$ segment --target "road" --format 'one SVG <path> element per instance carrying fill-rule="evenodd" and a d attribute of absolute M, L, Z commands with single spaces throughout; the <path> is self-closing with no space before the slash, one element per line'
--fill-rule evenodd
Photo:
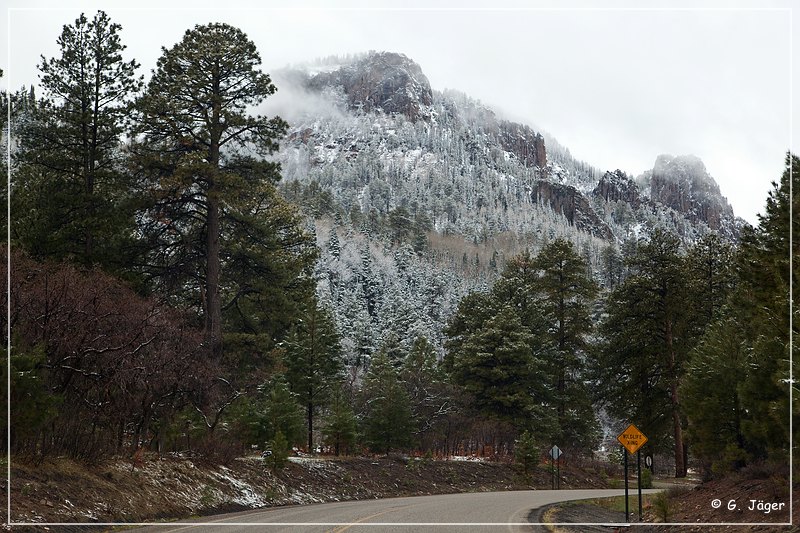
<path fill-rule="evenodd" d="M 561 501 L 623 495 L 622 489 L 587 489 L 583 490 L 548 490 L 472 493 L 409 497 L 270 508 L 204 518 L 199 525 L 175 524 L 152 526 L 137 531 L 152 533 L 217 533 L 290 532 L 369 533 L 378 532 L 385 533 L 423 531 L 518 532 L 534 530 L 527 524 L 530 510 Z"/>

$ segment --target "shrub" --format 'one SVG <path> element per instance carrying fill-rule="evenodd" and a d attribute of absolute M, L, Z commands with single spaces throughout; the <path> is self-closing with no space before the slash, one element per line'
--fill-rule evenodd
<path fill-rule="evenodd" d="M 649 489 L 653 487 L 652 473 L 649 468 L 644 468 L 641 473 L 641 488 L 645 489 Z"/>
<path fill-rule="evenodd" d="M 264 458 L 264 461 L 269 468 L 274 472 L 276 472 L 284 467 L 288 461 L 289 451 L 289 445 L 284 435 L 281 431 L 278 431 L 273 439 L 269 443 L 269 448 L 272 452 Z"/>
<path fill-rule="evenodd" d="M 663 491 L 656 494 L 653 499 L 653 507 L 655 511 L 658 518 L 663 522 L 668 522 L 669 517 L 670 513 L 670 503 L 668 495 Z"/>

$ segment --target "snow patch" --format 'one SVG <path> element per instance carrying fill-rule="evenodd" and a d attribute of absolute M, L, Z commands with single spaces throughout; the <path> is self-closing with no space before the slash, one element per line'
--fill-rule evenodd
<path fill-rule="evenodd" d="M 224 473 L 216 473 L 217 478 L 226 482 L 236 490 L 239 494 L 233 497 L 231 501 L 240 505 L 252 508 L 263 507 L 268 503 L 261 495 L 257 493 L 255 488 L 247 483 L 236 478 L 228 474 L 230 470 L 224 466 L 220 468 Z"/>

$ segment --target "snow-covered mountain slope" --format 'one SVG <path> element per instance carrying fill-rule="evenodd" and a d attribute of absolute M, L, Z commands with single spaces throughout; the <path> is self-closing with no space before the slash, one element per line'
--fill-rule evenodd
<path fill-rule="evenodd" d="M 602 256 L 625 241 L 659 227 L 671 229 L 690 242 L 713 229 L 733 240 L 740 224 L 714 182 L 697 158 L 659 156 L 653 170 L 635 179 L 620 170 L 603 172 L 578 159 L 545 132 L 506 119 L 474 99 L 455 91 L 434 91 L 419 65 L 400 53 L 374 52 L 354 57 L 335 58 L 271 73 L 279 90 L 263 113 L 281 115 L 291 126 L 276 158 L 282 163 L 282 192 L 315 219 L 315 229 L 322 254 L 318 267 L 319 293 L 333 307 L 348 357 L 355 368 L 383 344 L 409 349 L 417 336 L 424 336 L 443 354 L 443 326 L 465 292 L 489 287 L 509 257 L 526 250 L 536 253 L 544 244 L 560 236 L 572 241 L 602 283 Z"/>
<path fill-rule="evenodd" d="M 275 110 L 288 117 L 293 128 L 281 151 L 285 181 L 317 182 L 346 214 L 355 208 L 368 215 L 373 209 L 383 216 L 399 206 L 427 214 L 438 233 L 460 235 L 473 243 L 509 231 L 517 234 L 546 232 L 554 221 L 545 213 L 550 210 L 569 233 L 583 233 L 607 241 L 622 240 L 631 235 L 634 228 L 666 226 L 690 240 L 712 229 L 734 239 L 739 224 L 716 184 L 696 157 L 659 156 L 653 169 L 633 183 L 622 172 L 604 173 L 574 158 L 553 140 L 550 149 L 544 135 L 525 125 L 502 119 L 495 112 L 461 93 L 433 91 L 419 65 L 400 53 L 372 52 L 327 69 L 301 68 L 275 73 L 276 84 L 291 97 Z M 620 184 L 627 191 L 623 195 L 608 192 Z"/>

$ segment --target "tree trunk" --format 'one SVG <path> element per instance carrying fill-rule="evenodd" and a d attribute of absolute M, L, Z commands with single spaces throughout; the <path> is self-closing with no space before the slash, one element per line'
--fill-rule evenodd
<path fill-rule="evenodd" d="M 675 467 L 676 478 L 681 478 L 686 477 L 687 471 L 684 452 L 684 446 L 679 407 L 678 384 L 677 366 L 676 355 L 673 346 L 673 339 L 672 324 L 671 320 L 667 320 L 665 326 L 665 335 L 669 357 L 670 393 L 673 423 Z"/>
<path fill-rule="evenodd" d="M 220 274 L 219 239 L 220 226 L 219 221 L 219 202 L 212 191 L 207 200 L 208 207 L 207 220 L 206 261 L 206 270 L 205 335 L 213 361 L 220 361 L 222 354 L 221 321 L 221 303 L 219 290 Z"/>
<path fill-rule="evenodd" d="M 208 178 L 208 188 L 206 196 L 207 210 L 206 231 L 206 286 L 205 335 L 213 361 L 219 361 L 222 356 L 221 311 L 221 302 L 219 289 L 221 268 L 220 261 L 220 209 L 218 183 L 218 176 L 220 157 L 220 140 L 222 134 L 219 65 L 216 65 L 213 73 L 212 104 L 209 155 L 210 174 Z"/>
<path fill-rule="evenodd" d="M 307 410 L 308 432 L 308 453 L 314 453 L 313 450 L 313 405 L 310 401 L 307 405 Z"/>
<path fill-rule="evenodd" d="M 675 381 L 671 384 L 672 412 L 675 446 L 674 450 L 675 460 L 675 472 L 676 478 L 686 477 L 687 471 L 684 452 L 684 446 L 680 415 L 677 405 L 678 396 L 677 395 L 677 385 Z"/>

